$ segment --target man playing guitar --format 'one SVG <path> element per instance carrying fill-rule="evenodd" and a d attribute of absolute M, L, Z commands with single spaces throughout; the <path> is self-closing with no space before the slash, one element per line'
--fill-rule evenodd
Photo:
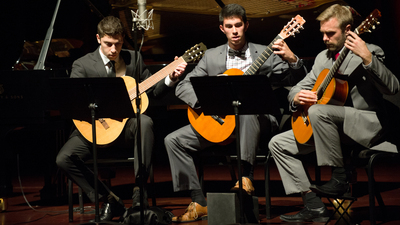
<path fill-rule="evenodd" d="M 382 49 L 375 45 L 365 43 L 359 36 L 365 30 L 374 25 L 377 17 L 380 17 L 380 12 L 371 14 L 355 31 L 351 31 L 353 22 L 353 15 L 354 9 L 336 4 L 329 7 L 316 18 L 320 23 L 320 31 L 327 49 L 317 55 L 312 69 L 301 82 L 292 88 L 288 96 L 292 112 L 294 112 L 292 119 L 292 130 L 274 136 L 269 143 L 269 148 L 276 163 L 282 179 L 286 194 L 301 193 L 305 208 L 295 215 L 281 215 L 281 220 L 289 222 L 301 222 L 312 221 L 325 223 L 329 218 L 327 209 L 316 193 L 340 196 L 348 191 L 349 187 L 343 157 L 346 149 L 369 148 L 385 140 L 385 129 L 390 123 L 383 99 L 383 94 L 396 94 L 399 89 L 399 82 L 397 78 L 383 63 L 384 53 Z M 332 179 L 322 186 L 311 185 L 302 163 L 298 156 L 316 151 L 318 166 L 332 166 Z M 326 98 L 331 95 L 339 94 L 341 101 Z M 385 151 L 397 152 L 396 148 L 387 147 Z M 306 129 L 311 129 L 311 135 L 305 138 L 304 134 L 308 133 Z M 328 74 L 326 68 L 330 69 Z"/>
<path fill-rule="evenodd" d="M 244 7 L 236 4 L 229 4 L 222 8 L 219 18 L 220 30 L 227 36 L 227 43 L 215 48 L 207 50 L 205 54 L 193 71 L 188 74 L 178 85 L 176 91 L 176 96 L 188 104 L 191 108 L 200 109 L 201 105 L 197 98 L 190 81 L 190 77 L 211 76 L 216 76 L 230 69 L 238 69 L 245 72 L 267 47 L 262 45 L 252 43 L 247 41 L 245 33 L 249 27 Z M 201 189 L 192 157 L 187 153 L 200 151 L 217 143 L 209 141 L 196 131 L 192 125 L 187 125 L 169 134 L 164 140 L 170 161 L 174 192 L 190 190 L 192 201 L 184 214 L 173 218 L 173 222 L 190 222 L 207 218 L 207 203 Z M 240 115 L 241 124 L 235 129 L 240 129 L 241 155 L 243 166 L 243 189 L 248 194 L 254 194 L 253 179 L 253 166 L 260 137 L 261 130 L 265 130 L 271 135 L 277 126 L 277 120 L 271 115 Z M 302 61 L 297 58 L 283 40 L 279 39 L 272 43 L 271 55 L 260 68 L 249 75 L 263 75 L 278 80 L 289 79 L 295 82 L 303 77 L 305 72 Z M 239 186 L 237 182 L 233 190 L 238 190 Z"/>

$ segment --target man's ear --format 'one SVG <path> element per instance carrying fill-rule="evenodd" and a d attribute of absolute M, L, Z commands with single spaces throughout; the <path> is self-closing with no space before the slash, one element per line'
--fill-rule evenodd
<path fill-rule="evenodd" d="M 101 42 L 99 34 L 96 34 L 96 38 L 98 43 L 101 44 Z"/>
<path fill-rule="evenodd" d="M 351 30 L 351 25 L 349 24 L 345 27 L 345 31 L 346 33 Z"/>
<path fill-rule="evenodd" d="M 249 26 L 249 22 L 247 21 L 245 25 L 245 27 L 244 31 L 246 32 Z"/>
<path fill-rule="evenodd" d="M 220 25 L 219 27 L 221 31 L 225 34 L 225 29 L 224 31 L 223 25 Z"/>

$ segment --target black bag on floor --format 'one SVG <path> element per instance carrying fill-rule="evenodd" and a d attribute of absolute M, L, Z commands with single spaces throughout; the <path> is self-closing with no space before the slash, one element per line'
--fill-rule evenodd
<path fill-rule="evenodd" d="M 167 225 L 172 223 L 172 217 L 174 216 L 172 212 L 166 210 L 159 207 L 148 207 L 150 208 L 144 209 L 144 225 Z M 121 223 L 125 224 L 134 225 L 140 225 L 141 223 L 140 212 L 140 208 L 135 208 L 130 207 L 126 211 L 124 215 L 122 216 L 123 218 Z"/>

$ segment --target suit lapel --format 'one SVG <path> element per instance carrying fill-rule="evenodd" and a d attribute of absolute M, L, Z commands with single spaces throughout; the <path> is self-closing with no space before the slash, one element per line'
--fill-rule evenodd
<path fill-rule="evenodd" d="M 218 75 L 219 73 L 223 73 L 227 70 L 226 65 L 226 61 L 227 61 L 226 57 L 227 53 L 227 44 L 225 45 L 223 45 L 218 53 L 220 55 L 212 58 L 214 59 L 210 59 L 216 61 L 216 64 L 214 65 L 218 65 L 217 72 L 209 71 L 216 74 L 208 74 L 211 75 Z"/>
<path fill-rule="evenodd" d="M 260 53 L 255 47 L 252 43 L 248 42 L 249 47 L 251 56 L 253 62 L 255 62 L 255 60 L 259 57 Z"/>
<path fill-rule="evenodd" d="M 353 52 L 349 51 L 349 52 L 342 64 L 340 68 L 339 69 L 340 71 L 344 71 L 346 73 L 348 72 L 347 69 L 349 65 L 349 64 L 353 57 L 355 57 L 355 54 Z"/>
<path fill-rule="evenodd" d="M 134 77 L 134 67 L 133 63 L 132 56 L 129 51 L 121 50 L 120 55 L 120 56 L 125 63 L 126 67 L 125 75 Z"/>
<path fill-rule="evenodd" d="M 93 66 L 97 73 L 98 75 L 99 73 L 100 77 L 107 77 L 107 72 L 103 61 L 100 55 L 100 45 L 97 50 L 94 52 L 93 57 Z"/>

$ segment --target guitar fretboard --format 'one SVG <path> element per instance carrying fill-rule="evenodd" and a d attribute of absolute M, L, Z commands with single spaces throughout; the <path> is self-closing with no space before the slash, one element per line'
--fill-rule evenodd
<path fill-rule="evenodd" d="M 139 95 L 143 93 L 146 89 L 147 90 L 154 85 L 163 79 L 171 73 L 172 73 L 177 66 L 181 63 L 185 62 L 186 61 L 182 58 L 184 57 L 180 57 L 176 60 L 175 60 L 168 65 L 163 68 L 139 84 Z M 131 101 L 135 99 L 137 96 L 136 86 L 128 91 Z"/>
<path fill-rule="evenodd" d="M 259 69 L 265 62 L 273 53 L 273 51 L 272 46 L 274 42 L 280 39 L 282 39 L 282 37 L 278 34 L 274 39 L 267 47 L 263 52 L 252 64 L 243 75 L 252 75 L 256 73 Z"/>
<path fill-rule="evenodd" d="M 321 98 L 320 93 L 324 93 L 330 82 L 339 68 L 343 62 L 345 58 L 349 52 L 349 48 L 348 50 L 345 46 L 344 48 L 339 56 L 336 60 L 334 64 L 329 72 L 320 86 L 317 91 L 318 95 L 318 98 Z"/>

